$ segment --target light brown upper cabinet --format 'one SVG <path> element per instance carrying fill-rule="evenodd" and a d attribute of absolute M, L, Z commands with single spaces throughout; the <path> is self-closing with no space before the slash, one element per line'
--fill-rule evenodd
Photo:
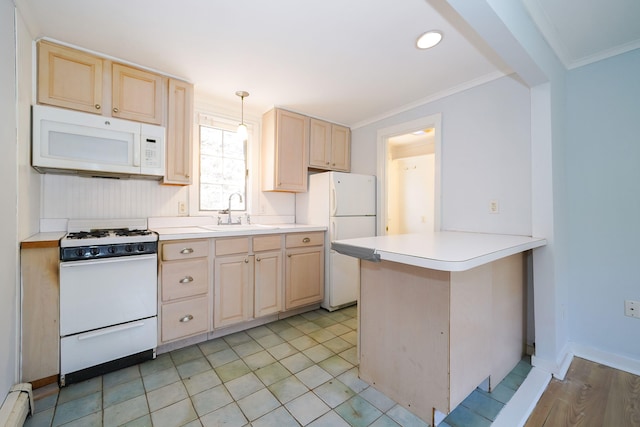
<path fill-rule="evenodd" d="M 166 149 L 166 171 L 164 183 L 169 184 L 189 185 L 192 181 L 192 159 L 193 101 L 193 85 L 174 79 L 169 79 L 168 104 L 168 115 Z"/>
<path fill-rule="evenodd" d="M 307 191 L 307 149 L 309 138 L 309 117 L 299 114 L 279 109 L 273 109 L 264 114 L 262 120 L 262 147 L 261 151 L 262 161 L 262 191 L 303 192 Z"/>
<path fill-rule="evenodd" d="M 157 74 L 113 62 L 112 69 L 112 116 L 120 118 L 159 125 L 163 123 L 166 85 L 166 78 Z"/>
<path fill-rule="evenodd" d="M 350 172 L 350 129 L 346 127 L 320 120 L 311 118 L 310 123 L 309 158 L 309 168 Z"/>
<path fill-rule="evenodd" d="M 166 77 L 161 75 L 114 62 L 82 51 L 41 40 L 38 44 L 38 102 L 71 109 L 120 118 L 153 124 L 164 124 L 164 108 L 166 101 Z"/>
<path fill-rule="evenodd" d="M 73 49 L 49 43 L 41 40 L 38 45 L 38 102 L 51 105 L 98 114 L 102 114 L 103 107 L 103 74 L 104 60 L 93 55 Z"/>

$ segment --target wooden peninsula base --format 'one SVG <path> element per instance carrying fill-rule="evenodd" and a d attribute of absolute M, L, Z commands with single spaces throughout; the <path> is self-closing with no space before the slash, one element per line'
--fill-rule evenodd
<path fill-rule="evenodd" d="M 359 305 L 360 359 L 360 377 L 424 420 L 434 425 L 434 409 L 447 415 L 478 386 L 489 378 L 489 388 L 497 385 L 523 357 L 525 345 L 525 265 L 523 252 L 464 271 L 448 272 L 388 261 L 374 262 L 361 261 L 361 289 Z"/>
<path fill-rule="evenodd" d="M 332 250 L 362 259 L 360 298 L 358 302 L 360 377 L 433 426 L 444 414 L 448 414 L 477 387 L 482 385 L 489 389 L 500 382 L 521 359 L 525 348 L 525 311 L 526 255 L 529 251 L 546 245 L 545 239 L 525 236 L 459 232 L 433 232 L 350 239 L 332 242 Z"/>

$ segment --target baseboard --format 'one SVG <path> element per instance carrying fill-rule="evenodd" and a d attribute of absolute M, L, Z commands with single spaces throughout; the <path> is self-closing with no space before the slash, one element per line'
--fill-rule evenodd
<path fill-rule="evenodd" d="M 33 410 L 33 397 L 31 384 L 27 383 L 23 383 L 13 386 L 0 408 L 0 425 L 7 427 L 22 427 L 28 414 Z"/>
<path fill-rule="evenodd" d="M 552 377 L 550 373 L 534 366 L 516 392 L 501 411 L 491 425 L 493 427 L 520 427 L 524 425 L 537 404 L 540 398 L 546 389 Z"/>
<path fill-rule="evenodd" d="M 575 356 L 608 366 L 620 370 L 636 375 L 640 376 L 640 360 L 604 351 L 591 347 L 577 343 L 571 343 L 572 352 Z"/>
<path fill-rule="evenodd" d="M 556 378 L 560 380 L 563 380 L 569 368 L 574 355 L 571 347 L 569 343 L 566 343 L 556 360 L 551 360 L 539 357 L 535 355 L 532 356 L 531 361 L 532 366 L 536 367 L 551 374 Z"/>

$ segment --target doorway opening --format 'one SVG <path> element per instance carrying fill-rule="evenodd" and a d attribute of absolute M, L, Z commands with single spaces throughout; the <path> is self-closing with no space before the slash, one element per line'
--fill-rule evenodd
<path fill-rule="evenodd" d="M 381 202 L 378 206 L 378 235 L 413 233 L 440 230 L 440 171 L 441 115 L 437 114 L 409 122 L 382 129 L 378 133 L 378 198 Z"/>

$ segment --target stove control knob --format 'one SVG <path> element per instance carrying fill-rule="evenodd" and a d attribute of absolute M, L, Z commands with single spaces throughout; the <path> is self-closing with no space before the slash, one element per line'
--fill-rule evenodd
<path fill-rule="evenodd" d="M 85 255 L 85 250 L 81 248 L 80 248 L 76 250 L 76 255 L 80 257 L 81 257 Z"/>
<path fill-rule="evenodd" d="M 126 245 L 125 247 L 125 251 L 128 252 L 132 252 L 133 250 L 133 246 L 131 245 Z"/>
<path fill-rule="evenodd" d="M 139 244 L 138 246 L 138 250 L 139 252 L 143 252 L 145 249 L 145 245 L 143 244 Z"/>
<path fill-rule="evenodd" d="M 91 248 L 90 251 L 91 254 L 95 256 L 99 254 L 100 250 L 97 248 Z"/>
<path fill-rule="evenodd" d="M 115 254 L 116 252 L 116 247 L 114 246 L 109 246 L 107 250 L 109 254 Z"/>

